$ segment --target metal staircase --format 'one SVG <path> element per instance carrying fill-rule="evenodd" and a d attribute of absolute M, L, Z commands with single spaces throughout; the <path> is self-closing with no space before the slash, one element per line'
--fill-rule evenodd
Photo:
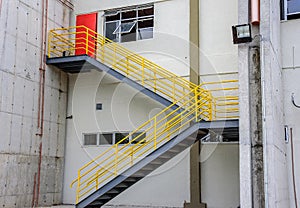
<path fill-rule="evenodd" d="M 93 69 L 104 71 L 118 79 L 139 90 L 146 95 L 163 104 L 167 107 L 116 144 L 112 146 L 78 170 L 78 177 L 71 185 L 77 184 L 76 207 L 100 207 L 135 183 L 143 178 L 191 145 L 197 140 L 207 136 L 214 128 L 219 133 L 229 119 L 237 119 L 238 113 L 238 102 L 236 80 L 206 83 L 198 86 L 181 77 L 174 74 L 152 62 L 93 31 L 84 26 L 65 28 L 51 30 L 49 34 L 47 64 L 55 66 L 69 73 L 87 72 Z M 228 127 L 227 136 L 236 137 L 237 124 Z M 217 120 L 227 120 L 222 123 Z M 128 143 L 128 138 L 132 138 Z"/>

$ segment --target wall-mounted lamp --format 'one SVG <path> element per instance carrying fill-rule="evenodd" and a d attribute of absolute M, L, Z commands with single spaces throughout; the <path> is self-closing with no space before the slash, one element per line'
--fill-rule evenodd
<path fill-rule="evenodd" d="M 232 27 L 233 43 L 236 44 L 251 42 L 252 41 L 251 32 L 251 28 L 250 24 L 245 24 L 241 25 L 237 25 L 233 26 Z"/>

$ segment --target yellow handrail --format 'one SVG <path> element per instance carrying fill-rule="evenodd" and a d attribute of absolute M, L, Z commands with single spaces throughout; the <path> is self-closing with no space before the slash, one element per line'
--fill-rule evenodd
<path fill-rule="evenodd" d="M 103 152 L 78 170 L 78 177 L 71 184 L 72 187 L 77 181 L 76 204 L 82 198 L 92 191 L 96 190 L 118 174 L 121 173 L 136 162 L 150 153 L 190 126 L 190 122 L 198 122 L 202 120 L 210 121 L 220 119 L 230 119 L 238 117 L 238 113 L 237 80 L 230 80 L 215 82 L 203 83 L 198 86 L 131 51 L 95 32 L 84 26 L 74 26 L 74 27 L 54 29 L 50 31 L 48 41 L 48 58 L 60 57 L 67 55 L 79 55 L 78 53 L 86 54 L 94 58 L 112 68 L 127 77 L 137 82 L 146 88 L 170 100 L 172 104 L 163 110 L 120 141 Z M 130 141 L 124 144 L 129 138 L 133 138 Z"/>

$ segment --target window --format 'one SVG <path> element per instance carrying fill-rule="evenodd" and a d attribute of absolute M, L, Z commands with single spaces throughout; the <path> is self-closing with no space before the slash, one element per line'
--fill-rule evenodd
<path fill-rule="evenodd" d="M 154 18 L 154 9 L 153 5 L 147 6 L 140 6 L 132 8 L 127 8 L 116 10 L 110 11 L 106 11 L 104 15 L 105 19 L 105 36 L 110 39 L 116 42 L 126 42 L 153 38 Z"/>
<path fill-rule="evenodd" d="M 119 142 L 131 133 L 129 132 L 112 132 L 110 133 L 84 133 L 83 136 L 83 144 L 86 146 L 93 146 L 106 145 L 110 145 L 115 144 Z M 136 132 L 138 133 L 134 133 L 131 135 L 125 140 L 120 143 L 122 144 L 126 144 L 130 142 L 133 139 L 132 144 L 140 143 L 144 143 L 143 139 L 147 138 L 146 137 L 146 133 L 144 132 Z"/>
<path fill-rule="evenodd" d="M 97 145 L 97 134 L 84 134 L 84 145 Z"/>
<path fill-rule="evenodd" d="M 300 18 L 300 0 L 281 0 L 281 20 L 287 20 Z"/>
<path fill-rule="evenodd" d="M 102 145 L 106 145 L 113 144 L 113 134 L 111 133 L 107 133 L 103 134 L 99 134 L 99 144 Z"/>

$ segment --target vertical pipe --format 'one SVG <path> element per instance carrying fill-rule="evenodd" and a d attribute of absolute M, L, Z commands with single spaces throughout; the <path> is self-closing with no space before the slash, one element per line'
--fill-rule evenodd
<path fill-rule="evenodd" d="M 42 154 L 42 142 L 40 143 L 39 152 L 39 161 L 38 166 L 37 181 L 37 189 L 36 196 L 35 205 L 38 206 L 39 202 L 40 186 L 41 170 Z"/>
<path fill-rule="evenodd" d="M 292 171 L 293 186 L 294 196 L 295 204 L 295 208 L 299 208 L 298 207 L 297 192 L 295 180 L 295 174 L 294 159 L 294 151 L 293 136 L 293 130 L 294 129 L 290 128 L 290 132 L 291 148 L 291 155 Z"/>
<path fill-rule="evenodd" d="M 257 25 L 260 23 L 260 0 L 251 0 L 251 23 Z"/>
<path fill-rule="evenodd" d="M 0 0 L 0 16 L 1 14 L 2 4 L 2 0 Z"/>
<path fill-rule="evenodd" d="M 42 29 L 41 33 L 42 33 L 41 43 L 40 62 L 39 73 L 40 71 L 39 88 L 38 111 L 38 131 L 40 131 L 36 134 L 41 137 L 43 136 L 44 116 L 44 100 L 45 80 L 45 74 L 46 62 L 45 58 L 46 52 L 46 41 L 47 35 L 48 15 L 48 0 L 43 0 L 42 3 Z"/>
<path fill-rule="evenodd" d="M 34 207 L 35 205 L 36 190 L 36 181 L 37 173 L 35 173 L 34 176 L 33 193 L 32 198 L 32 206 L 30 207 Z"/>

